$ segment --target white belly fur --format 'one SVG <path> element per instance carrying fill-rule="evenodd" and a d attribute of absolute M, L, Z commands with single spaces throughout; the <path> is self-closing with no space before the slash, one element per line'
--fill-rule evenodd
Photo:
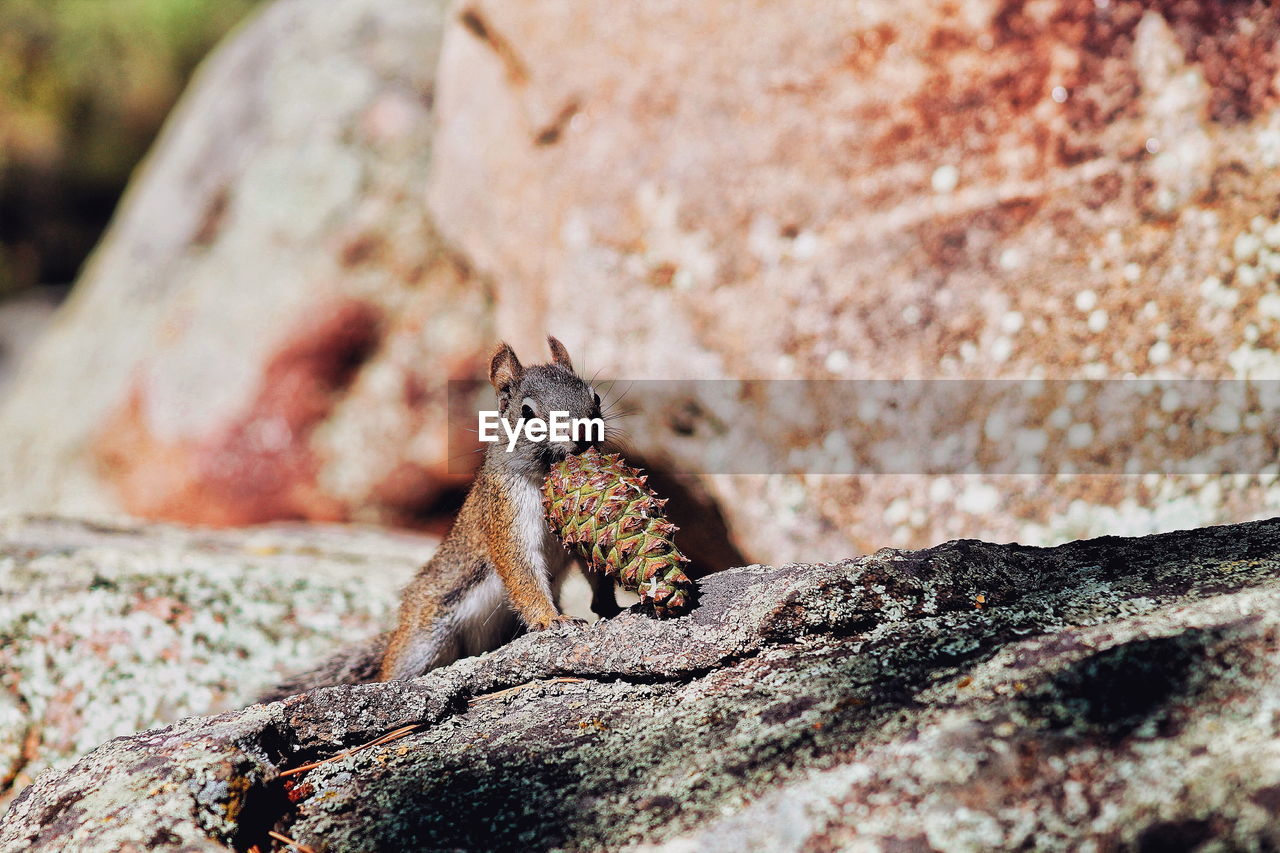
<path fill-rule="evenodd" d="M 460 656 L 470 656 L 495 649 L 509 637 L 514 615 L 509 609 L 501 580 L 496 573 L 492 573 L 468 592 L 452 615 L 457 630 Z"/>
<path fill-rule="evenodd" d="M 467 594 L 453 615 L 464 657 L 496 649 L 510 634 L 516 615 L 509 605 L 501 579 L 493 572 Z M 515 534 L 530 562 L 545 592 L 551 597 L 554 582 L 570 564 L 570 559 L 545 520 L 538 483 L 521 478 L 511 492 L 515 508 Z"/>
<path fill-rule="evenodd" d="M 551 598 L 552 583 L 569 565 L 569 556 L 550 528 L 543 511 L 540 484 L 531 480 L 521 478 L 512 495 L 516 510 L 516 533 L 530 559 L 536 574 L 546 593 Z"/>

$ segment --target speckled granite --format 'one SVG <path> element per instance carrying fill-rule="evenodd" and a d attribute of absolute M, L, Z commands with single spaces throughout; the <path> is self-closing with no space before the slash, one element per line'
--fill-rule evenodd
<path fill-rule="evenodd" d="M 285 526 L 224 532 L 46 518 L 0 519 L 0 804 L 45 768 L 66 768 L 74 758 L 110 738 L 196 714 L 241 706 L 288 671 L 302 668 L 346 643 L 385 629 L 402 585 L 434 548 L 435 539 L 348 528 L 309 526 L 303 531 Z"/>
<path fill-rule="evenodd" d="M 168 849 L 216 849 L 214 841 L 264 845 L 271 827 L 318 850 L 469 849 L 620 849 L 641 845 L 666 850 L 880 850 L 1093 849 L 1189 847 L 1214 839 L 1227 848 L 1265 848 L 1278 842 L 1280 763 L 1280 520 L 1133 539 L 1105 538 L 1048 549 L 958 541 L 919 552 L 886 551 L 839 563 L 739 568 L 703 579 L 700 606 L 686 617 L 661 622 L 630 613 L 590 627 L 526 636 L 491 654 L 459 662 L 413 682 L 333 688 L 117 739 L 61 771 L 41 776 L 0 821 L 0 849 L 110 849 L 132 844 Z M 410 724 L 420 727 L 407 736 L 281 780 L 278 773 Z"/>

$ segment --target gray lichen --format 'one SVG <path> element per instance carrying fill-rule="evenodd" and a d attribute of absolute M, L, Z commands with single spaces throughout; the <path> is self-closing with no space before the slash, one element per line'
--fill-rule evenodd
<path fill-rule="evenodd" d="M 673 851 L 812 848 L 981 850 L 995 848 L 1069 849 L 1218 844 L 1256 850 L 1280 842 L 1280 661 L 1280 520 L 1135 539 L 1102 539 L 1047 550 L 961 541 L 918 552 L 887 551 L 842 563 L 736 569 L 705 579 L 699 607 L 687 617 L 660 622 L 632 613 L 580 630 L 536 634 L 410 682 L 333 688 L 111 741 L 64 772 L 43 775 L 0 821 L 0 849 L 107 849 L 133 838 L 169 849 L 206 842 L 263 843 L 272 824 L 317 850 L 553 848 L 583 850 L 654 846 Z M 393 741 L 339 757 L 284 782 L 278 771 L 339 753 L 410 723 L 417 729 Z"/>
<path fill-rule="evenodd" d="M 304 537 L 282 528 L 230 533 L 194 533 L 156 526 L 106 525 L 48 519 L 12 519 L 0 522 L 0 704 L 0 803 L 46 768 L 60 768 L 107 739 L 169 722 L 184 716 L 240 706 L 288 670 L 298 668 L 346 642 L 384 628 L 401 584 L 432 548 L 432 540 L 313 528 Z"/>

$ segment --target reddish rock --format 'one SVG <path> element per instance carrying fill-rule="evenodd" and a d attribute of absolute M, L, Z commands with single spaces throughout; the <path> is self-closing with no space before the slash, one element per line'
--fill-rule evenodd
<path fill-rule="evenodd" d="M 668 3 L 584 10 L 547 3 L 507 4 L 477 0 L 446 37 L 438 98 L 440 125 L 428 199 L 444 232 L 498 287 L 498 328 L 514 338 L 548 325 L 605 376 L 707 378 L 1280 377 L 1280 226 L 1276 226 L 1280 132 L 1275 75 L 1280 16 L 1266 3 L 1014 2 L 808 4 L 803 16 L 776 4 Z M 1280 508 L 1274 468 L 1240 466 L 1255 477 L 707 477 L 737 540 L 753 558 L 779 562 L 803 553 L 831 558 L 888 541 L 908 546 L 973 535 L 1047 542 L 1103 533 L 1135 533 L 1273 514 Z M 859 454 L 894 416 L 832 410 L 817 391 L 786 411 L 741 399 L 735 422 L 780 454 L 817 447 L 834 430 Z M 641 409 L 627 424 L 635 446 L 679 469 L 704 465 L 708 440 L 689 442 L 658 413 Z M 1110 427 L 1104 413 L 1084 412 L 1082 424 L 1045 425 L 1044 440 L 1080 470 L 1097 442 L 1073 446 L 1068 437 Z M 981 433 L 988 411 L 962 410 L 940 424 L 954 434 Z M 811 430 L 797 439 L 788 427 L 811 413 Z"/>
<path fill-rule="evenodd" d="M 573 8 L 549 2 L 434 4 L 343 0 L 322 16 L 303 0 L 280 0 L 215 56 L 173 122 L 69 306 L 0 413 L 0 499 L 10 508 L 83 512 L 121 509 L 231 521 L 283 514 L 413 524 L 454 504 L 467 469 L 450 468 L 445 381 L 474 374 L 498 336 L 537 358 L 547 331 L 561 337 L 586 373 L 619 378 L 1280 378 L 1280 127 L 1276 83 L 1280 14 L 1269 4 L 1108 1 L 809 4 L 802 16 L 778 4 L 685 2 Z M 879 544 L 923 545 L 961 535 L 1045 543 L 1105 533 L 1133 534 L 1276 514 L 1280 501 L 1276 467 L 1241 465 L 1248 476 L 698 476 L 690 530 L 724 529 L 750 559 L 835 558 Z M 382 317 L 370 355 L 283 452 L 253 450 L 255 413 L 282 405 L 267 385 L 293 320 L 353 300 Z M 814 449 L 841 431 L 855 457 L 912 415 L 841 411 L 817 391 L 785 408 L 744 397 L 733 420 L 779 458 Z M 625 423 L 634 456 L 673 479 L 703 466 L 711 448 L 694 415 L 641 409 Z M 1040 436 L 1063 471 L 1096 463 L 1096 437 L 1117 427 L 1104 411 L 1075 412 L 1063 422 L 1046 399 Z M 940 427 L 967 440 L 984 432 L 991 412 L 967 406 Z M 242 476 L 209 473 L 203 455 L 230 451 Z M 93 447 L 113 461 L 104 480 Z"/>
<path fill-rule="evenodd" d="M 449 378 L 471 377 L 494 343 L 487 290 L 442 243 L 421 201 L 431 149 L 435 69 L 444 3 L 385 4 L 359 0 L 335 3 L 322 14 L 307 0 L 280 0 L 213 56 L 177 112 L 57 323 L 33 354 L 0 418 L 4 447 L 0 469 L 5 508 L 130 514 L 208 524 L 239 525 L 284 518 L 347 519 L 417 524 L 467 478 L 467 470 L 449 473 L 443 408 Z"/>
<path fill-rule="evenodd" d="M 379 340 L 378 313 L 368 304 L 350 301 L 326 306 L 295 329 L 265 365 L 258 394 L 239 418 L 212 419 L 198 433 L 167 439 L 157 434 L 148 417 L 147 369 L 142 370 L 125 406 L 102 427 L 95 448 L 107 480 L 117 487 L 123 509 L 135 515 L 197 524 L 242 525 L 274 519 L 343 520 L 346 508 L 317 487 L 318 461 L 307 443 L 313 428 L 327 417 Z"/>

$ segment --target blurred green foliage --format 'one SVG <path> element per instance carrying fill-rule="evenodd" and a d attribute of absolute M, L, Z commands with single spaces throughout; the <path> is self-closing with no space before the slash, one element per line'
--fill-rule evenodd
<path fill-rule="evenodd" d="M 36 283 L 69 283 L 104 227 L 132 170 L 142 157 L 196 65 L 211 47 L 256 4 L 257 0 L 0 0 L 0 295 Z"/>

